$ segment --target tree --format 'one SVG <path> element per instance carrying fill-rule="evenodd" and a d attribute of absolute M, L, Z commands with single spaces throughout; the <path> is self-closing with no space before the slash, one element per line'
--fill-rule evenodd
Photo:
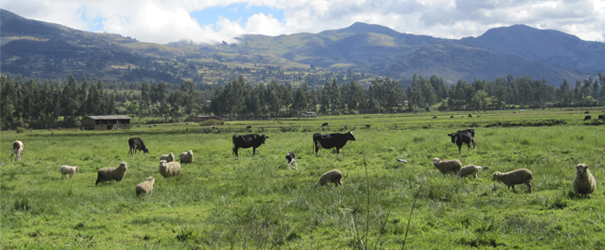
<path fill-rule="evenodd" d="M 141 85 L 141 97 L 140 108 L 143 114 L 148 114 L 151 102 L 151 98 L 150 93 L 151 90 L 149 85 L 145 82 L 144 81 Z"/>
<path fill-rule="evenodd" d="M 472 99 L 472 101 L 473 105 L 478 109 L 483 109 L 484 111 L 485 112 L 488 106 L 491 105 L 491 98 L 489 98 L 487 94 L 484 90 L 480 90 L 476 92 L 475 93 Z"/>

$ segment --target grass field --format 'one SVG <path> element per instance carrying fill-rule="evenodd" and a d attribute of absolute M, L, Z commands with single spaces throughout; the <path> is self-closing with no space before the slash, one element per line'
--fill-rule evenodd
<path fill-rule="evenodd" d="M 221 133 L 200 133 L 202 126 L 195 124 L 136 125 L 129 130 L 95 132 L 74 130 L 50 131 L 2 132 L 0 159 L 4 162 L 0 169 L 1 249 L 60 249 L 83 248 L 116 249 L 265 249 L 269 248 L 302 249 L 400 249 L 403 245 L 412 203 L 417 198 L 409 225 L 406 249 L 467 249 L 471 247 L 513 249 L 605 249 L 605 190 L 603 186 L 605 154 L 604 127 L 602 122 L 583 122 L 583 110 L 528 110 L 522 113 L 509 111 L 481 113 L 479 118 L 460 117 L 469 113 L 448 113 L 387 115 L 361 115 L 263 121 L 234 121 L 220 127 Z M 320 149 L 318 157 L 312 154 L 312 133 L 332 133 L 352 128 L 357 140 L 347 144 L 337 156 L 333 150 Z M 460 181 L 453 175 L 443 175 L 431 164 L 434 157 L 445 159 L 459 158 L 463 163 L 491 167 L 480 172 L 477 179 L 468 178 Z M 177 155 L 191 148 L 195 155 L 194 163 L 183 166 L 181 174 L 173 178 L 163 178 L 158 171 L 158 155 L 173 152 Z M 533 193 L 527 194 L 525 185 L 517 185 L 517 194 L 490 178 L 494 171 L 508 171 L 524 167 L 533 171 Z M 240 157 L 233 156 L 231 136 L 236 133 L 247 133 L 245 125 L 251 125 L 254 133 L 261 127 L 269 138 L 253 157 L 251 149 L 240 149 Z M 577 163 L 587 163 L 598 182 L 597 188 L 590 198 L 581 198 L 573 193 L 572 184 Z M 472 125 L 476 130 L 477 152 L 463 148 L 461 155 L 447 134 Z M 97 168 L 117 166 L 121 161 L 128 162 L 128 171 L 121 183 L 107 182 L 94 186 Z M 342 187 L 313 187 L 320 175 L 330 169 L 340 169 L 344 174 Z M 128 137 L 141 136 L 151 153 L 128 156 Z M 148 176 L 154 176 L 156 180 L 152 196 L 136 197 L 134 187 Z M 18 139 L 25 143 L 25 155 L 21 161 L 11 162 L 9 158 L 11 143 Z M 80 169 L 71 180 L 62 180 L 58 170 L 61 165 L 78 165 Z M 284 155 L 291 151 L 298 155 L 298 170 L 288 171 Z M 565 120 L 553 126 L 527 126 L 548 119 Z M 321 132 L 319 124 L 329 122 L 328 128 Z M 397 157 L 408 160 L 407 164 L 396 162 Z M 603 110 L 590 110 L 594 117 Z"/>

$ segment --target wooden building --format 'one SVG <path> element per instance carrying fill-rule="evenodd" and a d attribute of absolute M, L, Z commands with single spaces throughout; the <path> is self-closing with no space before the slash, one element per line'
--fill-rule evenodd
<path fill-rule="evenodd" d="M 82 119 L 81 124 L 82 128 L 86 130 L 102 130 L 123 129 L 131 129 L 131 124 L 130 122 L 132 118 L 128 116 L 124 115 L 104 115 L 102 116 L 88 116 Z"/>

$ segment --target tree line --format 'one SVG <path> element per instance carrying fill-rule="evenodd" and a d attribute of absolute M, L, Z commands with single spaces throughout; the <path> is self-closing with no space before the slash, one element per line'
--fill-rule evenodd
<path fill-rule="evenodd" d="M 294 87 L 291 82 L 277 80 L 273 78 L 267 83 L 253 84 L 244 80 L 242 76 L 221 85 L 194 84 L 191 80 L 178 85 L 159 83 L 134 82 L 128 83 L 109 83 L 114 89 L 108 89 L 102 80 L 92 83 L 84 79 L 78 82 L 72 75 L 67 82 L 42 80 L 24 79 L 2 75 L 0 79 L 2 95 L 1 104 L 1 130 L 12 129 L 18 126 L 36 128 L 77 127 L 82 117 L 93 115 L 123 114 L 167 121 L 193 120 L 194 116 L 204 114 L 237 119 L 250 119 L 297 116 L 306 111 L 312 111 L 328 115 L 369 113 L 387 113 L 429 111 L 502 109 L 514 105 L 525 107 L 558 107 L 603 105 L 605 101 L 605 75 L 600 74 L 598 79 L 576 80 L 573 89 L 566 79 L 558 88 L 547 84 L 546 80 L 535 80 L 528 77 L 515 78 L 510 75 L 506 78 L 499 77 L 492 81 L 474 79 L 471 83 L 461 80 L 448 86 L 442 78 L 434 75 L 429 78 L 415 75 L 410 83 L 402 83 L 388 78 L 376 78 L 364 84 L 354 80 L 346 81 L 336 77 L 321 86 L 309 87 L 306 81 Z M 119 86 L 129 86 L 130 90 L 124 90 Z"/>

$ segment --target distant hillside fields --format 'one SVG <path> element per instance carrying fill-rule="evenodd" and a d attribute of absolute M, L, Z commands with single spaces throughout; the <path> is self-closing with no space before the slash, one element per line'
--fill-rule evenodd
<path fill-rule="evenodd" d="M 219 125 L 220 132 L 206 130 L 198 124 L 160 124 L 156 126 L 135 126 L 131 129 L 118 131 L 40 130 L 2 133 L 0 159 L 2 163 L 0 170 L 2 249 L 86 248 L 239 249 L 291 248 L 296 249 L 398 249 L 451 249 L 488 248 L 550 249 L 601 248 L 605 245 L 603 217 L 605 213 L 604 162 L 603 122 L 581 122 L 582 113 L 566 111 L 550 112 L 529 110 L 516 117 L 512 113 L 479 117 L 477 123 L 465 123 L 457 112 L 456 119 L 426 116 L 362 115 L 264 121 L 237 121 Z M 459 179 L 453 174 L 442 174 L 432 165 L 435 157 L 442 159 L 459 159 L 463 165 L 472 164 L 489 168 L 478 173 L 478 178 Z M 317 156 L 312 154 L 314 133 L 342 133 L 351 130 L 357 140 L 348 142 L 337 156 L 332 149 L 320 149 Z M 159 155 L 172 152 L 177 155 L 188 150 L 194 151 L 194 163 L 183 165 L 179 176 L 164 179 L 159 173 Z M 525 185 L 516 185 L 516 194 L 504 184 L 491 180 L 495 171 L 505 172 L 524 167 L 532 171 L 532 193 L 527 193 Z M 586 163 L 598 181 L 596 191 L 587 198 L 574 194 L 572 184 L 578 163 Z M 258 148 L 254 157 L 251 149 L 239 149 L 239 158 L 233 155 L 232 135 L 254 133 L 267 135 L 266 143 Z M 463 146 L 461 155 L 447 134 L 470 126 L 475 129 L 476 153 Z M 118 166 L 123 160 L 129 166 L 124 179 L 94 185 L 98 168 Z M 314 187 L 321 174 L 338 168 L 344 175 L 342 186 Z M 128 137 L 142 138 L 149 149 L 149 154 L 128 155 Z M 134 188 L 149 176 L 156 177 L 152 195 L 137 198 Z M 23 160 L 11 162 L 9 157 L 13 140 L 21 140 L 26 145 Z M 80 170 L 70 179 L 62 179 L 58 170 L 61 165 L 79 166 Z M 295 152 L 298 158 L 298 170 L 288 170 L 285 158 L 287 152 Z M 543 117 L 569 122 L 535 126 Z"/>

